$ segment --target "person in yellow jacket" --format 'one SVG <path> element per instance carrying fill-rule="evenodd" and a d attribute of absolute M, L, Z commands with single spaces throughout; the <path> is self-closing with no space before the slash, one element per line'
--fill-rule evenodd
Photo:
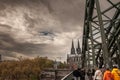
<path fill-rule="evenodd" d="M 113 75 L 113 79 L 116 80 L 120 80 L 120 70 L 116 67 L 118 66 L 113 66 L 112 75 Z"/>

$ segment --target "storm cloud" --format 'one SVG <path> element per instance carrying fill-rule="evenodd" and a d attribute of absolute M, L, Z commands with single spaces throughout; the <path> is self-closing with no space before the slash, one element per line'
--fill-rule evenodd
<path fill-rule="evenodd" d="M 17 59 L 21 56 L 25 58 L 33 58 L 39 56 L 46 56 L 51 59 L 56 59 L 60 56 L 62 60 L 65 60 L 67 55 L 70 51 L 72 39 L 74 39 L 75 43 L 78 38 L 81 44 L 82 40 L 82 35 L 84 19 L 84 15 L 85 9 L 84 11 L 85 4 L 84 0 L 0 0 L 0 54 L 2 55 L 2 59 Z M 106 8 L 112 4 L 107 4 L 107 2 L 102 0 L 100 3 L 101 7 L 106 7 Z M 115 3 L 119 1 L 120 0 L 116 0 Z M 107 14 L 111 15 L 110 12 Z"/>
<path fill-rule="evenodd" d="M 71 52 L 70 51 L 72 38 L 73 39 L 80 39 L 81 42 L 82 34 L 82 30 L 84 18 L 84 10 L 85 2 L 82 0 L 0 0 L 0 54 L 2 55 L 3 59 L 16 59 L 21 56 L 27 58 L 33 58 L 39 56 L 46 56 L 51 59 L 56 59 L 57 57 L 61 57 L 62 60 L 65 60 L 66 58 L 67 53 Z"/>

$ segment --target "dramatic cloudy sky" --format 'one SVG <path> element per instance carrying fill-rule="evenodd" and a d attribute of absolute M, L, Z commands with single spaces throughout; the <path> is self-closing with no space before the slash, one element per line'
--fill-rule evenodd
<path fill-rule="evenodd" d="M 0 54 L 2 54 L 2 58 L 5 59 L 16 59 L 21 56 L 25 58 L 33 58 L 39 56 L 46 56 L 50 58 L 51 59 L 57 59 L 59 56 L 63 60 L 67 59 L 66 58 L 67 53 L 71 52 L 70 51 L 72 38 L 76 43 L 77 39 L 79 39 L 81 44 L 82 37 L 82 33 L 84 17 L 84 12 L 85 0 L 0 0 Z"/>

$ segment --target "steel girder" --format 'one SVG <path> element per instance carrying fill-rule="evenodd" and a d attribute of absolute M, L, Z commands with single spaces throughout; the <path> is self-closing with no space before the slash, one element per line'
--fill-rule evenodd
<path fill-rule="evenodd" d="M 110 67 L 115 63 L 120 65 L 120 61 L 119 63 L 120 57 L 120 2 L 119 0 L 115 2 L 114 0 L 86 0 L 85 11 L 84 26 L 83 33 L 82 50 L 82 67 L 92 66 L 92 67 L 96 66 L 103 67 L 101 66 Z M 102 6 L 103 4 L 102 2 L 106 3 L 106 6 Z"/>

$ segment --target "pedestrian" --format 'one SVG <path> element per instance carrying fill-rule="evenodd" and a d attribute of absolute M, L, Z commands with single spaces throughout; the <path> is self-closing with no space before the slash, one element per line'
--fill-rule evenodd
<path fill-rule="evenodd" d="M 102 80 L 103 76 L 102 72 L 100 68 L 96 67 L 96 69 L 93 80 Z"/>
<path fill-rule="evenodd" d="M 80 80 L 85 80 L 85 69 L 83 67 L 80 72 L 81 75 Z"/>
<path fill-rule="evenodd" d="M 91 72 L 91 70 L 89 68 L 87 71 L 87 76 L 90 76 Z"/>
<path fill-rule="evenodd" d="M 104 73 L 103 78 L 103 80 L 113 80 L 113 76 L 110 70 L 109 69 L 108 67 Z"/>
<path fill-rule="evenodd" d="M 93 67 L 92 72 L 92 80 L 93 80 L 95 72 L 95 69 Z"/>
<path fill-rule="evenodd" d="M 115 80 L 120 80 L 120 71 L 117 66 L 118 65 L 114 65 L 113 68 L 112 72 L 113 78 Z"/>
<path fill-rule="evenodd" d="M 80 68 L 77 69 L 73 71 L 74 80 L 80 80 Z"/>
<path fill-rule="evenodd" d="M 89 79 L 89 80 L 93 80 L 92 77 L 92 72 L 90 68 L 89 70 L 88 68 L 87 75 Z"/>

